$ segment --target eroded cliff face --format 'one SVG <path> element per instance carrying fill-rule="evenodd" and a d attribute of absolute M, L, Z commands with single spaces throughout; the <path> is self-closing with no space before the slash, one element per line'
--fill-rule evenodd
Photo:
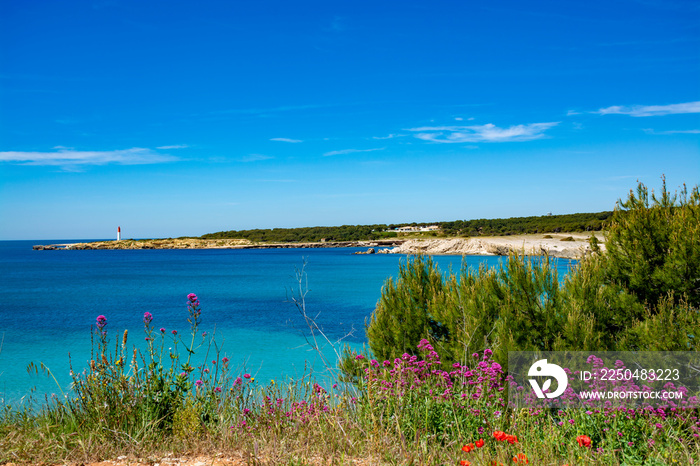
<path fill-rule="evenodd" d="M 577 259 L 591 252 L 591 248 L 588 242 L 589 235 L 585 234 L 567 233 L 568 234 L 547 235 L 552 237 L 547 239 L 542 235 L 519 235 L 515 236 L 460 238 L 413 240 L 409 240 L 394 249 L 379 251 L 385 253 L 442 255 L 506 255 L 512 252 L 516 252 L 531 255 L 542 255 L 546 254 L 555 257 Z M 599 235 L 601 249 L 605 249 L 602 243 L 602 236 Z"/>

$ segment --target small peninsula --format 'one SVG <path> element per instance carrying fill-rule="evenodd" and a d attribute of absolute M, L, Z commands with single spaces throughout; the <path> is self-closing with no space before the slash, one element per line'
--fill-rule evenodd
<path fill-rule="evenodd" d="M 362 254 L 493 255 L 506 255 L 512 252 L 576 259 L 582 257 L 591 251 L 589 240 L 594 235 L 602 245 L 604 239 L 602 231 L 612 212 L 605 212 L 488 219 L 462 220 L 446 222 L 360 225 L 348 225 L 325 227 L 284 228 L 223 231 L 205 234 L 199 237 L 105 241 L 67 244 L 35 245 L 34 250 L 152 249 L 267 249 L 290 248 L 335 248 L 344 247 L 367 248 Z"/>
<path fill-rule="evenodd" d="M 38 245 L 34 246 L 35 250 L 88 250 L 165 249 L 269 249 L 292 248 L 335 248 L 346 247 L 369 248 L 361 254 L 416 254 L 439 255 L 507 255 L 514 251 L 531 255 L 548 255 L 554 257 L 577 259 L 591 252 L 589 239 L 594 233 L 568 233 L 496 236 L 431 238 L 395 238 L 382 240 L 263 243 L 240 239 L 212 239 L 190 238 L 107 241 L 68 244 Z M 602 233 L 598 232 L 594 234 L 601 244 L 604 239 Z"/>

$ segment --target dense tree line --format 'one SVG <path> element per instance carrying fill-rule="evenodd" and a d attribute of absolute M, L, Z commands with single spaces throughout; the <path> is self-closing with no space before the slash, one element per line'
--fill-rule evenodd
<path fill-rule="evenodd" d="M 282 242 L 286 243 L 301 242 L 338 241 L 353 241 L 379 239 L 397 235 L 385 232 L 387 225 L 344 225 L 335 227 L 316 227 L 260 229 L 233 231 L 225 231 L 203 235 L 201 238 L 206 239 L 235 238 L 246 239 L 257 242 Z"/>
<path fill-rule="evenodd" d="M 581 213 L 562 215 L 519 217 L 503 219 L 482 219 L 465 221 L 461 220 L 450 222 L 443 222 L 439 224 L 443 233 L 448 236 L 504 235 L 561 232 L 596 231 L 603 229 L 604 223 L 612 215 L 611 211 L 595 213 Z"/>
<path fill-rule="evenodd" d="M 372 240 L 395 237 L 398 233 L 391 231 L 397 227 L 439 225 L 440 231 L 424 233 L 431 236 L 453 236 L 504 235 L 538 233 L 586 231 L 598 231 L 604 228 L 604 222 L 610 218 L 613 212 L 600 212 L 598 213 L 582 213 L 562 215 L 522 217 L 502 219 L 461 220 L 449 222 L 360 225 L 349 225 L 326 227 L 283 228 L 223 231 L 204 235 L 200 238 L 207 239 L 239 238 L 259 242 L 318 242 L 322 240 L 331 241 L 349 241 Z"/>

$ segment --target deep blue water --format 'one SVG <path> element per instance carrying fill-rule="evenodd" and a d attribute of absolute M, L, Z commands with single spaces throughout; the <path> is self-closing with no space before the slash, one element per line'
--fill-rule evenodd
<path fill-rule="evenodd" d="M 26 369 L 30 362 L 43 363 L 50 368 L 65 391 L 69 384 L 69 353 L 75 371 L 83 370 L 90 358 L 91 326 L 99 314 L 108 318 L 107 331 L 112 339 L 128 328 L 130 345 L 144 346 L 143 315 L 146 310 L 154 315 L 154 327 L 188 333 L 186 294 L 197 293 L 202 307 L 202 330 L 216 335 L 223 352 L 237 368 L 250 372 L 263 382 L 282 377 L 300 377 L 311 370 L 320 371 L 324 367 L 303 337 L 309 333 L 291 298 L 291 289 L 299 290 L 294 274 L 304 263 L 308 280 L 307 311 L 333 341 L 354 332 L 343 340 L 356 347 L 365 342 L 364 322 L 371 314 L 381 294 L 381 287 L 388 277 L 398 275 L 398 265 L 407 257 L 396 255 L 354 255 L 354 248 L 241 250 L 146 250 L 32 251 L 32 244 L 66 243 L 71 241 L 0 241 L 0 394 L 9 403 L 17 403 L 35 387 L 37 396 L 59 392 L 56 382 L 43 375 L 29 375 Z M 455 256 L 440 256 L 435 258 L 441 270 L 459 270 L 463 258 Z M 467 256 L 467 264 L 477 267 L 481 261 L 491 266 L 497 265 L 502 257 Z M 570 261 L 558 261 L 562 276 L 569 269 Z M 326 346 L 324 353 L 332 357 L 332 349 Z"/>

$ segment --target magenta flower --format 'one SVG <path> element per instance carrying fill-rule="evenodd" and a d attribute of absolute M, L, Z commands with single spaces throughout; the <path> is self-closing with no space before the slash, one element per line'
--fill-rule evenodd
<path fill-rule="evenodd" d="M 223 359 L 222 357 L 222 362 L 225 364 L 227 364 L 229 360 L 229 358 L 225 357 Z"/>
<path fill-rule="evenodd" d="M 164 328 L 160 328 L 160 332 L 163 333 L 165 333 L 166 329 Z"/>
<path fill-rule="evenodd" d="M 147 326 L 152 322 L 153 318 L 152 314 L 149 312 L 145 312 L 143 317 L 143 321 L 146 326 Z"/>
<path fill-rule="evenodd" d="M 107 320 L 105 316 L 103 315 L 99 315 L 96 320 L 96 325 L 99 330 L 102 330 L 107 324 Z"/>
<path fill-rule="evenodd" d="M 170 332 L 174 335 L 177 335 L 177 330 L 172 330 L 172 332 Z"/>
<path fill-rule="evenodd" d="M 195 382 L 195 384 L 197 387 L 201 387 L 204 383 L 201 379 Z"/>
<path fill-rule="evenodd" d="M 244 376 L 244 378 L 249 379 L 251 378 L 251 375 L 247 373 L 245 373 Z"/>

